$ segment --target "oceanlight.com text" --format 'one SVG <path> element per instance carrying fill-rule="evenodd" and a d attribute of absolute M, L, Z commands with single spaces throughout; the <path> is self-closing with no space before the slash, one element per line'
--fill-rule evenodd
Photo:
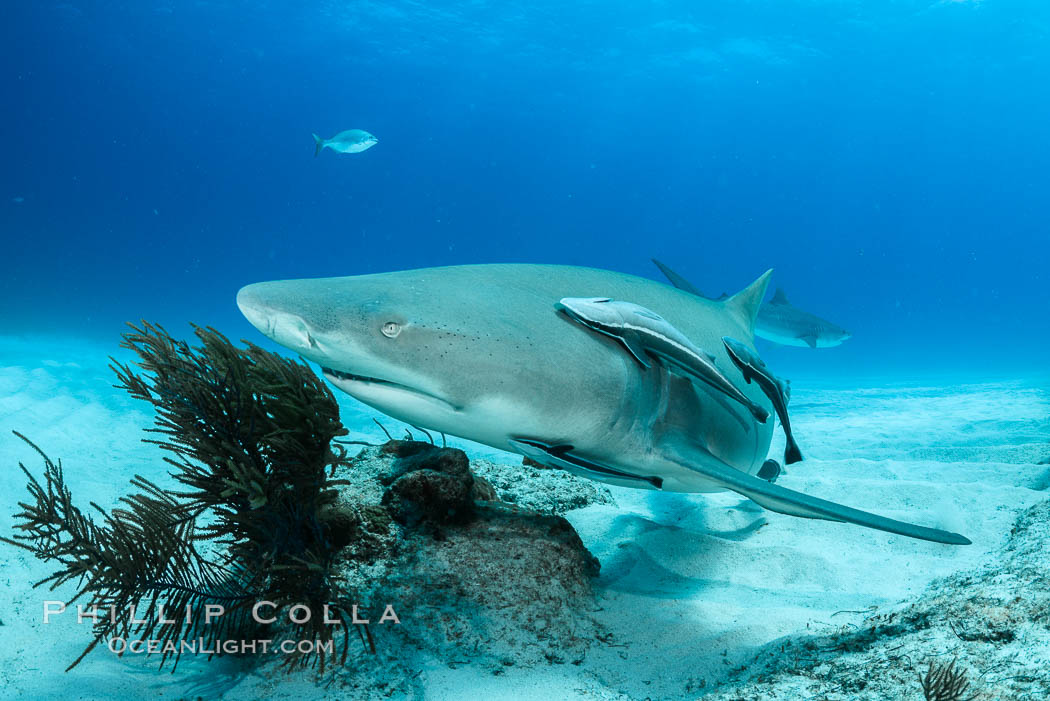
<path fill-rule="evenodd" d="M 317 653 L 328 655 L 334 654 L 334 641 L 288 640 L 275 641 L 271 639 L 207 641 L 203 639 L 174 641 L 144 640 L 129 640 L 119 637 L 114 637 L 107 641 L 107 646 L 111 652 L 121 655 L 126 653 L 151 655 L 158 654 L 203 654 L 207 655 L 262 654 L 270 653 L 307 655 Z"/>

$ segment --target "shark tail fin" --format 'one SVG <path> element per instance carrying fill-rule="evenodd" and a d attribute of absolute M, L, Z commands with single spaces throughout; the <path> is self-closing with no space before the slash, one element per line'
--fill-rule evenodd
<path fill-rule="evenodd" d="M 313 138 L 315 142 L 315 158 L 317 157 L 324 146 L 324 140 L 316 134 L 312 134 Z"/>
<path fill-rule="evenodd" d="M 746 329 L 753 335 L 754 324 L 763 298 L 766 292 L 773 270 L 769 269 L 746 288 L 734 295 L 725 299 L 723 303 L 728 311 L 736 316 Z"/>

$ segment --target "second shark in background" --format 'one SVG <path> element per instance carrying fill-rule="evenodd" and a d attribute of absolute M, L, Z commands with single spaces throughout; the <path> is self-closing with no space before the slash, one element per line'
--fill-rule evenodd
<path fill-rule="evenodd" d="M 852 336 L 850 333 L 833 323 L 796 307 L 790 304 L 783 290 L 777 289 L 772 299 L 760 307 L 755 326 L 755 335 L 768 341 L 780 344 L 799 347 L 822 348 L 837 346 Z M 723 299 L 725 294 L 718 298 L 707 297 L 694 286 L 660 261 L 653 259 L 654 263 L 675 287 L 687 292 L 709 299 Z"/>

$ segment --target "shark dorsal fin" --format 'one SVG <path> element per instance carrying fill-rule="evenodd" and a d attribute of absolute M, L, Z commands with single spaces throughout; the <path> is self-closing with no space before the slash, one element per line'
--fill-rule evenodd
<path fill-rule="evenodd" d="M 767 289 L 773 270 L 769 269 L 747 287 L 733 296 L 727 298 L 723 303 L 728 312 L 736 315 L 746 329 L 753 334 L 754 324 L 760 306 Z"/>
<path fill-rule="evenodd" d="M 789 302 L 785 294 L 781 288 L 777 288 L 772 299 L 770 300 L 770 304 L 784 305 L 788 305 Z"/>

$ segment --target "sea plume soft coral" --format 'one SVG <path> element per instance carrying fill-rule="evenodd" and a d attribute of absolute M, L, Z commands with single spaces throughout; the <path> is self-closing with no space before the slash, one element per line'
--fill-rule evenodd
<path fill-rule="evenodd" d="M 175 645 L 163 648 L 162 661 L 182 653 L 180 642 L 200 638 L 210 642 L 249 639 L 261 632 L 250 614 L 255 601 L 273 602 L 280 611 L 301 603 L 315 613 L 307 624 L 267 630 L 265 637 L 329 643 L 336 661 L 345 661 L 354 600 L 333 566 L 347 534 L 336 532 L 345 520 L 337 517 L 335 468 L 348 463 L 344 450 L 331 440 L 345 434 L 332 393 L 308 367 L 251 345 L 238 349 L 214 329 L 194 329 L 202 345 L 194 348 L 171 337 L 162 327 L 143 323 L 124 335 L 123 346 L 137 353 L 142 375 L 127 364 L 113 363 L 121 388 L 156 407 L 155 440 L 148 440 L 166 451 L 180 489 L 165 489 L 137 475 L 130 484 L 140 491 L 108 512 L 92 504 L 91 510 L 78 509 L 66 485 L 61 466 L 30 442 L 45 462 L 44 480 L 38 481 L 25 467 L 30 498 L 15 517 L 14 535 L 0 540 L 21 547 L 58 568 L 37 585 L 77 582 L 75 597 L 102 611 L 138 608 L 140 623 L 127 616 L 101 615 L 94 624 L 94 640 L 70 668 L 100 642 L 115 637 L 161 640 Z M 317 663 L 323 670 L 329 657 L 323 646 L 314 646 L 315 653 L 287 657 L 289 667 Z M 193 618 L 159 626 L 157 613 L 162 605 L 169 611 L 193 610 Z M 210 625 L 200 615 L 206 604 L 224 605 L 227 614 Z M 320 614 L 324 607 L 342 626 L 325 625 Z M 368 626 L 355 629 L 371 645 Z"/>
<path fill-rule="evenodd" d="M 966 695 L 970 688 L 970 683 L 966 678 L 966 670 L 956 668 L 956 659 L 950 663 L 937 665 L 932 660 L 924 677 L 920 673 L 920 680 L 926 701 L 972 701 L 977 698 L 977 693 Z"/>

